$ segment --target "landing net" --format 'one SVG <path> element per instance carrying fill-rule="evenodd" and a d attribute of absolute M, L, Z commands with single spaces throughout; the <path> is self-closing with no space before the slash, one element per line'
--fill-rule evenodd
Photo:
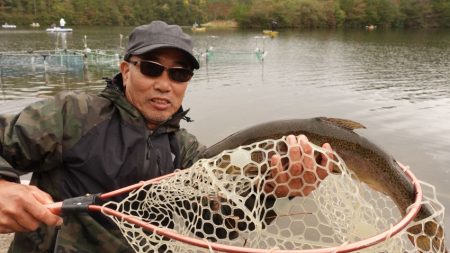
<path fill-rule="evenodd" d="M 158 234 L 131 223 L 121 218 L 110 216 L 122 231 L 123 235 L 136 252 L 207 252 L 226 251 L 212 247 L 219 244 L 238 250 L 233 252 L 318 252 L 444 252 L 443 222 L 444 208 L 436 199 L 433 186 L 423 183 L 421 185 L 429 195 L 424 197 L 419 204 L 431 211 L 429 217 L 409 222 L 399 229 L 395 225 L 405 221 L 410 212 L 403 215 L 389 197 L 370 188 L 364 183 L 358 180 L 355 174 L 348 169 L 338 154 L 328 155 L 328 164 L 324 166 L 316 162 L 317 168 L 324 170 L 332 163 L 334 168 L 325 179 L 321 180 L 319 175 L 315 174 L 317 181 L 312 185 L 305 182 L 305 187 L 317 188 L 308 196 L 290 197 L 276 197 L 276 192 L 268 192 L 263 186 L 272 181 L 270 158 L 273 154 L 280 154 L 282 164 L 289 164 L 289 150 L 294 147 L 288 145 L 285 138 L 275 140 L 267 140 L 223 152 L 213 158 L 200 160 L 190 168 L 179 172 L 156 183 L 146 185 L 136 190 L 120 203 L 110 202 L 104 206 L 126 214 L 158 227 L 163 231 L 170 231 L 206 243 L 200 247 Z M 315 161 L 319 155 L 331 153 L 313 144 L 313 153 L 308 157 Z M 362 241 L 367 245 L 347 247 Z M 383 239 L 375 241 L 370 239 L 381 235 Z M 414 209 L 413 200 L 408 211 Z M 302 173 L 311 173 L 309 169 Z M 303 152 L 303 156 L 309 156 Z"/>

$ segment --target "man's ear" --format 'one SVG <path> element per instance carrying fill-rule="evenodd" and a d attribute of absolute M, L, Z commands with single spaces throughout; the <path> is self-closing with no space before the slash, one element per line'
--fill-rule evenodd
<path fill-rule="evenodd" d="M 125 87 L 127 82 L 129 78 L 130 69 L 129 64 L 128 62 L 124 61 L 123 60 L 120 64 L 120 71 L 122 75 L 123 81 L 123 86 Z"/>

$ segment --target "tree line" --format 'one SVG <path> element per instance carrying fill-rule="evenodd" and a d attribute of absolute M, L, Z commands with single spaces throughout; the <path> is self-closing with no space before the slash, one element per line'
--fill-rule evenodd
<path fill-rule="evenodd" d="M 69 26 L 88 25 L 124 26 L 143 24 L 157 19 L 181 25 L 191 25 L 195 22 L 200 24 L 214 20 L 235 20 L 240 28 L 267 28 L 272 20 L 277 20 L 279 28 L 320 28 L 363 27 L 369 25 L 386 28 L 450 28 L 450 0 L 0 0 L 0 24 L 7 23 L 19 25 L 27 25 L 37 21 L 42 25 L 58 24 L 59 19 L 63 16 Z"/>

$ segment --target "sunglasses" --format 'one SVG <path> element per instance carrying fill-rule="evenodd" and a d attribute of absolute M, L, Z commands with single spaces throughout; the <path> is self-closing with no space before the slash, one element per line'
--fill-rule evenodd
<path fill-rule="evenodd" d="M 191 79 L 193 75 L 193 71 L 191 69 L 180 67 L 172 67 L 168 68 L 158 63 L 153 61 L 143 60 L 137 61 L 127 61 L 135 66 L 139 63 L 140 71 L 143 75 L 151 77 L 157 77 L 161 76 L 165 69 L 167 71 L 170 79 L 176 82 L 187 82 Z"/>

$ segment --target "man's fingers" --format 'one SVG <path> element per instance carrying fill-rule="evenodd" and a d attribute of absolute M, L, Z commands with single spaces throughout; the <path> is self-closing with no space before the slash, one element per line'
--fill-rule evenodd
<path fill-rule="evenodd" d="M 0 226 L 0 234 L 7 234 L 15 232 L 13 231 L 15 230 L 9 229 L 10 228 Z"/>
<path fill-rule="evenodd" d="M 274 179 L 278 172 L 278 168 L 281 157 L 277 154 L 275 154 L 271 157 L 270 161 L 271 169 L 271 175 L 272 179 L 273 177 Z"/>
<path fill-rule="evenodd" d="M 329 161 L 334 159 L 334 157 L 331 146 L 329 143 L 326 143 L 322 145 L 322 148 L 326 150 L 326 153 L 321 153 L 321 159 L 320 163 L 322 167 L 317 169 L 317 174 L 322 181 L 329 173 L 333 171 L 333 168 L 334 164 Z"/>
<path fill-rule="evenodd" d="M 50 226 L 62 224 L 62 219 L 49 211 L 44 204 L 51 203 L 52 201 L 51 197 L 46 193 L 40 190 L 36 186 L 23 185 L 0 180 L 0 191 L 5 197 L 0 199 L 0 233 L 4 233 L 12 231 L 20 232 L 25 231 L 32 231 L 37 229 L 42 222 Z"/>
<path fill-rule="evenodd" d="M 0 225 L 2 228 L 2 232 L 7 230 L 18 231 L 18 232 L 35 230 L 40 222 L 36 220 L 27 212 L 22 208 L 21 202 L 11 202 L 1 207 Z"/>
<path fill-rule="evenodd" d="M 321 153 L 321 164 L 324 168 L 327 165 L 329 158 L 334 159 L 334 157 L 331 146 L 329 143 L 324 143 L 321 147 L 327 151 L 325 153 Z"/>
<path fill-rule="evenodd" d="M 317 188 L 315 187 L 309 186 L 305 186 L 302 191 L 300 196 L 307 196 L 313 191 Z"/>
<path fill-rule="evenodd" d="M 25 227 L 24 227 L 18 223 L 16 219 L 11 219 L 11 217 L 7 215 L 4 215 L 0 217 L 0 234 L 15 232 L 21 232 L 30 231 Z"/>
<path fill-rule="evenodd" d="M 284 197 L 288 194 L 289 190 L 286 185 L 286 181 L 289 180 L 289 176 L 287 172 L 285 171 L 284 171 L 280 155 L 276 154 L 271 157 L 271 177 L 272 177 L 267 183 L 265 187 L 266 192 L 271 193 L 278 197 Z"/>
<path fill-rule="evenodd" d="M 27 212 L 22 212 L 18 214 L 17 215 L 15 220 L 17 224 L 16 232 L 17 231 L 23 231 L 21 232 L 28 231 L 32 231 L 36 230 L 39 226 L 40 222 L 39 220 L 35 218 Z"/>
<path fill-rule="evenodd" d="M 288 178 L 288 176 L 286 172 L 284 171 L 280 155 L 276 154 L 271 157 L 271 167 L 272 165 L 271 173 L 272 177 L 277 183 L 282 182 L 286 182 Z"/>
<path fill-rule="evenodd" d="M 35 209 L 31 206 L 26 206 L 27 209 L 33 217 L 45 224 L 51 226 L 57 226 L 62 225 L 63 219 L 59 216 L 54 214 L 47 208 L 43 205 L 54 203 L 51 196 L 47 193 L 34 186 L 30 186 L 31 192 L 35 198 L 37 202 L 35 204 Z"/>
<path fill-rule="evenodd" d="M 38 201 L 42 204 L 49 204 L 53 203 L 52 197 L 47 193 L 42 191 L 36 187 L 34 186 L 29 186 L 31 192 L 36 199 Z"/>
<path fill-rule="evenodd" d="M 286 137 L 286 142 L 289 148 L 288 154 L 289 164 L 283 165 L 284 161 L 279 154 L 273 155 L 270 160 L 271 168 L 270 174 L 272 178 L 268 180 L 265 188 L 266 192 L 273 192 L 277 197 L 292 196 L 307 196 L 318 187 L 321 181 L 326 178 L 333 169 L 333 162 L 334 158 L 333 151 L 329 143 L 322 144 L 322 148 L 326 151 L 324 153 L 316 151 L 305 135 L 294 136 L 290 135 Z M 316 163 L 315 153 L 320 153 L 320 156 Z"/>
<path fill-rule="evenodd" d="M 29 202 L 24 207 L 24 208 L 29 214 L 31 216 L 36 220 L 50 226 L 57 226 L 62 224 L 62 218 L 59 216 L 55 215 L 41 203 L 37 200 L 36 199 Z M 32 224 L 32 220 L 29 220 L 30 224 Z"/>
<path fill-rule="evenodd" d="M 308 169 L 310 170 L 314 168 L 314 160 L 312 156 L 313 151 L 312 147 L 309 142 L 308 138 L 304 135 L 301 135 L 297 138 L 299 138 L 299 143 L 303 151 L 303 159 L 304 169 Z"/>
<path fill-rule="evenodd" d="M 301 151 L 299 145 L 299 141 L 296 136 L 292 135 L 288 135 L 286 138 L 287 143 L 290 148 L 289 155 L 291 162 L 299 162 L 301 158 Z"/>

